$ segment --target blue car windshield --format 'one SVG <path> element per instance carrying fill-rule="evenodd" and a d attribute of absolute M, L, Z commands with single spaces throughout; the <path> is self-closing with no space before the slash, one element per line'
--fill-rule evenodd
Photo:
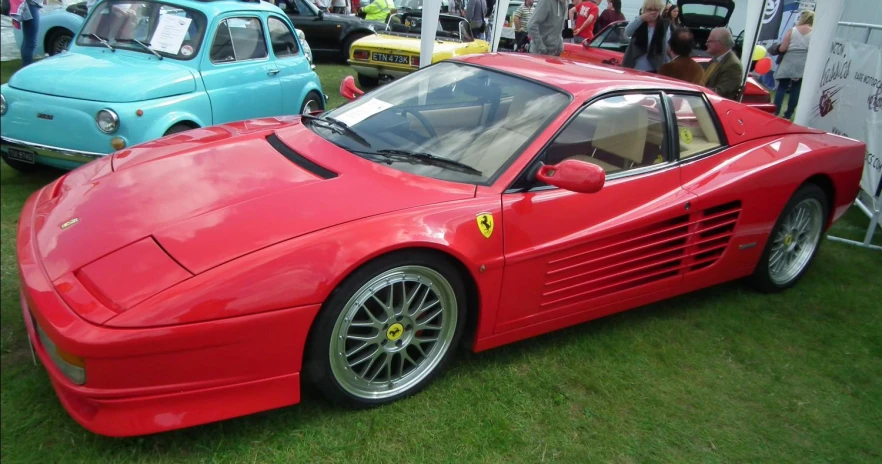
<path fill-rule="evenodd" d="M 168 3 L 149 1 L 117 0 L 109 0 L 98 3 L 91 12 L 76 41 L 76 45 L 113 48 L 119 48 L 149 54 L 155 54 L 176 59 L 187 60 L 197 56 L 205 34 L 206 22 L 205 16 L 200 12 Z"/>

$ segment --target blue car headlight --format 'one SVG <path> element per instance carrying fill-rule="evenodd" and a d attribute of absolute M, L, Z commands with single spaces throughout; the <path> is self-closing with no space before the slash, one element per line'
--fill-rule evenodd
<path fill-rule="evenodd" d="M 101 109 L 96 115 L 96 123 L 101 131 L 108 134 L 115 132 L 119 127 L 119 119 L 117 114 L 113 111 L 109 109 Z"/>

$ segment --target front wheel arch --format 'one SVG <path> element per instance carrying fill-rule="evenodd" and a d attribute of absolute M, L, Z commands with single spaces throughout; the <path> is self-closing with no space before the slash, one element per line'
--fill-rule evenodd
<path fill-rule="evenodd" d="M 464 318 L 458 344 L 448 348 L 452 351 L 460 349 L 472 349 L 479 319 L 480 307 L 479 308 L 480 297 L 477 284 L 472 274 L 461 260 L 446 251 L 428 247 L 410 247 L 388 251 L 371 258 L 349 270 L 326 297 L 311 326 L 304 344 L 303 357 L 301 361 L 301 382 L 314 386 L 317 380 L 315 366 L 311 363 L 316 349 L 320 349 L 321 343 L 318 339 L 318 322 L 321 315 L 325 312 L 331 310 L 327 306 L 341 288 L 362 270 L 381 260 L 387 260 L 410 255 L 417 255 L 435 258 L 443 261 L 455 270 L 460 280 L 464 290 Z"/>

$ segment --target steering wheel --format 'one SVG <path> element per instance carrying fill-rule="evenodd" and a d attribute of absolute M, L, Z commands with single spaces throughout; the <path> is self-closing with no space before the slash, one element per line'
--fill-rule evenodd
<path fill-rule="evenodd" d="M 436 133 L 427 119 L 422 115 L 416 111 L 410 108 L 402 109 L 400 114 L 404 117 L 408 113 L 413 114 L 419 121 L 423 126 L 428 134 L 429 134 L 429 138 L 433 138 L 437 137 L 437 133 Z"/>

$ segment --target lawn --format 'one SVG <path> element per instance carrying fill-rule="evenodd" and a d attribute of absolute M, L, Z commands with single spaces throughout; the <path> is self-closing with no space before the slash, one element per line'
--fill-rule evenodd
<path fill-rule="evenodd" d="M 758 295 L 738 281 L 480 354 L 461 353 L 446 375 L 421 394 L 388 407 L 358 412 L 331 407 L 317 393 L 307 390 L 300 405 L 180 431 L 132 439 L 112 439 L 90 434 L 68 417 L 58 402 L 43 368 L 32 364 L 19 310 L 14 234 L 19 211 L 27 196 L 59 173 L 25 176 L 0 166 L 0 211 L 2 215 L 2 286 L 0 290 L 2 392 L 0 446 L 4 463 L 33 462 L 213 462 L 528 462 L 775 462 L 881 462 L 882 454 L 882 253 L 826 241 L 810 271 L 796 288 L 779 295 Z M 861 240 L 869 221 L 855 208 L 832 230 L 835 235 Z M 349 67 L 322 63 L 317 68 L 334 107 L 341 102 L 336 88 Z M 5 61 L 0 68 L 4 82 L 17 63 Z"/>

